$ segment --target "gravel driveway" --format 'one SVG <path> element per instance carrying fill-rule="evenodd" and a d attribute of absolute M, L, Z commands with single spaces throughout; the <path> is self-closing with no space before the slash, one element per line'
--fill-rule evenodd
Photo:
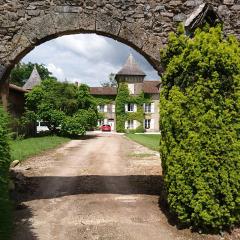
<path fill-rule="evenodd" d="M 83 239 L 126 240 L 159 240 L 196 239 L 231 239 L 218 236 L 209 236 L 192 233 L 188 230 L 178 230 L 175 226 L 170 224 L 163 207 L 160 203 L 160 198 L 162 186 L 161 167 L 159 156 L 154 152 L 119 135 L 105 134 L 96 134 L 84 140 L 74 140 L 62 147 L 26 161 L 17 169 L 25 175 L 27 187 L 23 193 L 18 196 L 19 205 L 15 211 L 15 225 L 14 240 L 26 240 L 30 239 L 49 240 L 79 240 Z"/>

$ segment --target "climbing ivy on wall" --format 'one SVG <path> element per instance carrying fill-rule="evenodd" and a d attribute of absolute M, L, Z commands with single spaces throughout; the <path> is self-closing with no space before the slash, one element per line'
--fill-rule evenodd
<path fill-rule="evenodd" d="M 134 120 L 138 121 L 140 125 L 139 126 L 138 128 L 134 130 L 130 130 L 130 132 L 143 132 L 144 130 L 143 126 L 144 114 L 143 104 L 146 103 L 150 102 L 150 101 L 149 97 L 146 97 L 143 92 L 137 96 L 134 96 L 130 95 L 128 87 L 126 83 L 120 83 L 118 89 L 118 93 L 116 99 L 116 128 L 117 132 L 125 132 L 125 122 L 129 120 Z M 129 103 L 132 103 L 137 105 L 137 112 L 133 112 L 127 113 L 125 111 L 125 105 Z"/>

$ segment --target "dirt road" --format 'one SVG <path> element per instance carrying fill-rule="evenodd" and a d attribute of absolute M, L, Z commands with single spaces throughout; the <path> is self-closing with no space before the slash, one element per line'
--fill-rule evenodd
<path fill-rule="evenodd" d="M 30 159 L 19 168 L 27 178 L 27 192 L 22 193 L 19 197 L 20 204 L 15 212 L 15 228 L 14 239 L 21 240 L 37 239 L 42 240 L 71 240 L 92 239 L 135 240 L 206 239 L 222 239 L 217 236 L 205 236 L 193 233 L 188 230 L 180 230 L 168 223 L 168 219 L 161 209 L 159 201 L 162 186 L 161 167 L 160 161 L 156 153 L 128 140 L 124 136 L 106 134 L 91 137 L 85 140 L 72 141 L 59 149 L 47 153 L 41 156 Z"/>

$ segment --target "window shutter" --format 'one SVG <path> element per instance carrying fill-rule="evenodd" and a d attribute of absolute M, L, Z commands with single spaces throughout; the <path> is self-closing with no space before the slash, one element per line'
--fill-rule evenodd
<path fill-rule="evenodd" d="M 134 112 L 137 112 L 137 104 L 134 104 Z"/>
<path fill-rule="evenodd" d="M 100 106 L 98 104 L 97 109 L 99 112 L 100 110 Z"/>
<path fill-rule="evenodd" d="M 151 103 L 151 113 L 152 113 L 156 112 L 154 110 L 154 103 Z"/>
<path fill-rule="evenodd" d="M 137 121 L 135 119 L 133 122 L 133 128 L 136 129 L 137 127 Z"/>
<path fill-rule="evenodd" d="M 151 119 L 150 125 L 150 129 L 154 130 L 155 125 L 154 121 L 155 123 L 154 119 Z"/>
<path fill-rule="evenodd" d="M 128 112 L 128 104 L 125 104 L 125 112 Z"/>
<path fill-rule="evenodd" d="M 128 121 L 125 121 L 125 129 L 128 129 Z"/>
<path fill-rule="evenodd" d="M 113 104 L 112 107 L 112 112 L 115 113 L 115 104 Z"/>
<path fill-rule="evenodd" d="M 143 105 L 143 111 L 145 114 L 145 102 Z"/>
<path fill-rule="evenodd" d="M 104 105 L 104 111 L 106 114 L 107 110 L 107 105 Z"/>

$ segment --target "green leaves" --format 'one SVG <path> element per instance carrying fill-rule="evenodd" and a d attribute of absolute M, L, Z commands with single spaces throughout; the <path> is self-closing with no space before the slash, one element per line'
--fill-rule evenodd
<path fill-rule="evenodd" d="M 10 156 L 10 151 L 8 143 L 8 130 L 7 125 L 8 119 L 2 108 L 0 106 L 0 239 L 10 239 L 11 227 L 12 227 L 11 210 L 11 206 L 10 202 L 8 188 L 9 182 L 9 178 Z"/>
<path fill-rule="evenodd" d="M 220 27 L 208 28 L 204 31 L 196 30 L 195 37 L 191 39 L 179 33 L 169 37 L 169 44 L 162 54 L 166 70 L 165 74 L 162 80 L 163 86 L 160 96 L 160 120 L 161 132 L 160 151 L 168 200 L 171 210 L 178 218 L 182 224 L 189 224 L 197 228 L 217 230 L 230 227 L 240 222 L 240 207 L 239 203 L 240 191 L 240 111 L 240 49 L 238 40 L 233 37 L 224 38 Z"/>

